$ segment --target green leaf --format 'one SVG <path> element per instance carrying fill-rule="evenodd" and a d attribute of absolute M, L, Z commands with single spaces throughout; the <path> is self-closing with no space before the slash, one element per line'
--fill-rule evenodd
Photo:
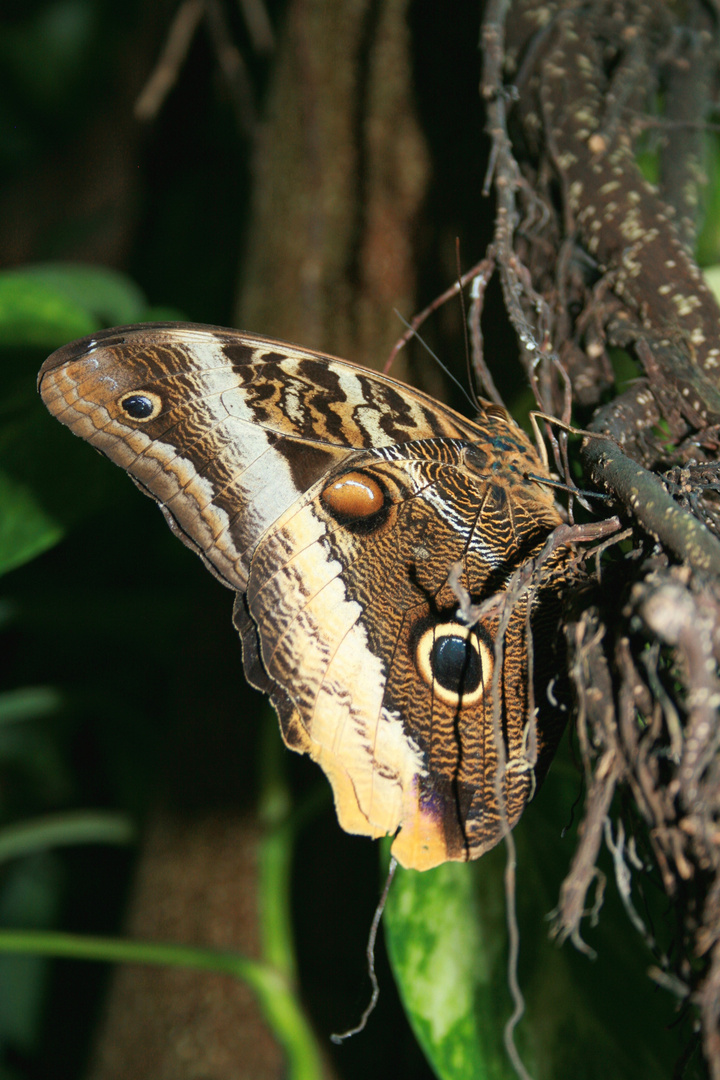
<path fill-rule="evenodd" d="M 632 927 L 618 899 L 610 865 L 604 865 L 609 881 L 597 929 L 582 927 L 598 958 L 594 961 L 567 943 L 560 948 L 549 939 L 548 914 L 554 906 L 574 847 L 570 837 L 562 838 L 570 807 L 577 794 L 577 778 L 570 768 L 559 761 L 538 798 L 526 811 L 514 834 L 517 846 L 516 894 L 520 948 L 518 978 L 527 1009 L 515 1032 L 520 1057 L 533 1080 L 571 1077 L 575 1080 L 653 1080 L 668 1073 L 668 1063 L 678 1060 L 692 1037 L 688 1024 L 676 1023 L 674 998 L 654 987 L 646 972 L 657 961 Z M 384 924 L 390 958 L 411 1025 L 434 1070 L 442 1080 L 517 1080 L 502 1035 L 514 1005 L 508 989 L 505 885 L 506 847 L 502 844 L 473 864 L 448 864 L 424 873 L 398 870 L 390 892 Z M 634 870 L 643 890 L 642 905 L 656 928 L 667 924 L 666 901 L 658 889 L 655 912 L 651 880 Z"/>
<path fill-rule="evenodd" d="M 11 933 L 10 928 L 20 926 L 47 929 L 57 919 L 61 900 L 62 880 L 60 865 L 51 854 L 42 854 L 32 856 L 5 868 L 0 893 L 0 925 L 5 933 Z M 47 989 L 47 960 L 41 956 L 0 955 L 0 1044 L 19 1046 L 29 1053 L 39 1037 L 43 1015 L 43 1002 Z"/>
<path fill-rule="evenodd" d="M 48 814 L 0 828 L 0 862 L 63 846 L 75 846 L 81 844 L 97 844 L 124 845 L 132 843 L 136 837 L 136 830 L 133 821 L 124 813 L 98 810 L 84 810 L 53 814 Z"/>
<path fill-rule="evenodd" d="M 6 347 L 33 346 L 44 349 L 51 350 L 63 342 L 92 333 L 99 328 L 100 323 L 84 306 L 69 298 L 52 286 L 26 272 L 17 271 L 0 274 L 0 345 Z"/>
<path fill-rule="evenodd" d="M 483 940 L 483 928 L 473 888 L 472 875 L 466 865 L 449 863 L 424 873 L 397 869 L 385 915 L 385 926 L 391 958 L 406 1009 L 418 1040 L 439 1077 L 483 1079 L 510 1075 L 485 1039 L 487 1014 L 483 1021 L 476 1005 L 485 1000 L 494 1018 L 496 1013 L 491 982 L 494 967 L 488 961 L 488 953 L 493 950 L 492 942 Z"/>
<path fill-rule="evenodd" d="M 48 263 L 0 273 L 0 360 L 3 376 L 3 397 L 0 401 L 0 459 L 4 464 L 0 476 L 0 574 L 24 564 L 58 542 L 66 528 L 112 497 L 113 482 L 85 448 L 75 448 L 44 411 L 35 391 L 36 375 L 43 353 L 107 325 L 144 321 L 149 311 L 142 291 L 126 276 L 103 267 L 58 263 Z"/>
<path fill-rule="evenodd" d="M 16 274 L 28 280 L 43 284 L 93 315 L 104 325 L 131 323 L 143 319 L 147 306 L 143 291 L 126 275 L 104 266 L 56 262 L 29 266 L 19 271 L 8 271 L 8 277 Z"/>
<path fill-rule="evenodd" d="M 41 686 L 34 687 L 22 687 L 0 693 L 0 726 L 24 721 L 37 719 L 55 713 L 61 707 L 63 699 L 59 691 L 51 687 Z"/>
<path fill-rule="evenodd" d="M 718 264 L 703 269 L 703 275 L 705 282 L 712 292 L 718 302 L 720 302 L 720 267 Z"/>
<path fill-rule="evenodd" d="M 43 508 L 30 487 L 0 471 L 0 562 L 0 575 L 29 561 L 58 542 L 63 534 L 63 528 Z"/>
<path fill-rule="evenodd" d="M 702 205 L 704 209 L 704 221 L 700 230 L 696 246 L 697 262 L 702 266 L 716 264 L 720 258 L 720 142 L 716 135 L 705 139 L 705 159 L 703 164 L 710 181 L 701 193 Z"/>
<path fill-rule="evenodd" d="M 52 349 L 69 340 L 92 333 L 102 326 L 134 322 L 142 318 L 147 306 L 141 290 L 126 276 L 105 267 L 76 264 L 48 263 L 0 273 L 0 344 L 7 346 L 35 346 Z"/>

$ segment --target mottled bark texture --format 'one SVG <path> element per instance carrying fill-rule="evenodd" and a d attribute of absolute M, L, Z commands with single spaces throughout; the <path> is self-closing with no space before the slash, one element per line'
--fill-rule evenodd
<path fill-rule="evenodd" d="M 241 269 L 241 288 L 236 324 L 380 368 L 401 329 L 393 309 L 413 309 L 415 281 L 412 237 L 428 176 L 426 149 L 414 114 L 407 0 L 389 0 L 381 5 L 359 0 L 331 6 L 315 0 L 298 0 L 290 6 L 257 159 L 249 241 Z"/>
<path fill-rule="evenodd" d="M 602 840 L 611 850 L 623 903 L 655 954 L 657 979 L 696 1004 L 711 1076 L 720 1078 L 720 746 L 718 661 L 720 657 L 720 544 L 718 540 L 718 425 L 720 418 L 720 312 L 692 257 L 701 203 L 703 122 L 718 87 L 718 10 L 716 4 L 643 2 L 537 3 L 532 0 L 493 0 L 487 7 L 482 37 L 489 134 L 492 138 L 496 213 L 495 252 L 509 316 L 521 341 L 523 359 L 542 412 L 568 420 L 593 433 L 579 449 L 587 478 L 612 498 L 604 505 L 628 524 L 632 551 L 604 546 L 603 558 L 587 564 L 591 587 L 568 615 L 569 672 L 578 707 L 577 736 L 588 785 L 579 841 L 556 913 L 555 932 L 583 947 L 581 928 Z M 675 926 L 649 929 L 632 898 L 647 877 L 636 850 L 651 850 L 677 917 Z M 636 365 L 637 379 L 617 393 L 611 350 L 623 350 Z M 565 435 L 549 427 L 558 471 L 572 488 Z M 623 822 L 613 795 L 621 787 L 633 795 L 634 817 Z M 657 184 L 646 181 L 637 162 L 642 151 L 654 151 Z"/>
<path fill-rule="evenodd" d="M 281 1051 L 262 1017 L 249 987 L 230 977 L 169 967 L 124 965 L 117 970 L 106 1006 L 106 1020 L 87 1076 L 89 1080 L 126 1080 L 151 1077 L 155 1080 L 181 1080 L 192 1077 L 241 1080 L 278 1080 L 286 1074 Z M 145 838 L 126 927 L 128 936 L 137 940 L 174 942 L 259 956 L 256 903 L 258 825 L 250 818 L 225 812 L 195 818 L 160 811 L 152 817 Z"/>
<path fill-rule="evenodd" d="M 426 149 L 414 114 L 406 0 L 353 0 L 332 6 L 319 0 L 294 0 L 286 7 L 273 66 L 266 112 L 254 134 L 253 193 L 247 241 L 240 268 L 236 325 L 381 367 L 401 329 L 393 309 L 414 310 L 413 230 L 427 182 Z M 259 1080 L 285 1076 L 285 1066 L 248 990 L 223 978 L 172 970 L 127 968 L 117 975 L 90 1075 L 91 1080 L 137 1080 L 138 1076 L 179 1080 Z M 255 956 L 258 952 L 255 852 L 260 827 L 247 815 L 222 814 L 198 819 L 165 808 L 151 821 L 138 868 L 127 931 L 137 937 L 234 948 Z M 217 759 L 218 785 L 237 762 Z M 197 737 L 200 745 L 205 717 L 199 715 Z M 212 198 L 212 177 L 208 177 L 208 198 Z M 237 772 L 229 783 L 241 784 Z"/>

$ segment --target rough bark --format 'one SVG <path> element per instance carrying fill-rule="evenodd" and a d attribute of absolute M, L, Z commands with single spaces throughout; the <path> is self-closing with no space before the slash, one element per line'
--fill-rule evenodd
<path fill-rule="evenodd" d="M 427 156 L 413 106 L 406 0 L 392 0 L 379 6 L 363 0 L 330 7 L 315 0 L 299 0 L 290 7 L 256 159 L 253 208 L 247 249 L 241 266 L 237 324 L 377 367 L 382 365 L 401 328 L 393 309 L 412 310 L 415 284 L 412 235 L 427 182 Z"/>
<path fill-rule="evenodd" d="M 180 969 L 124 965 L 118 969 L 106 1007 L 106 1018 L 88 1074 L 88 1080 L 126 1080 L 143 1077 L 165 1080 L 194 1077 L 241 1080 L 275 1080 L 286 1074 L 282 1055 L 261 1015 L 250 989 L 232 978 Z M 226 813 L 190 819 L 160 811 L 149 823 L 137 872 L 127 924 L 127 935 L 138 940 L 173 942 L 237 951 L 256 958 L 259 952 L 256 901 L 258 828 L 251 818 Z"/>

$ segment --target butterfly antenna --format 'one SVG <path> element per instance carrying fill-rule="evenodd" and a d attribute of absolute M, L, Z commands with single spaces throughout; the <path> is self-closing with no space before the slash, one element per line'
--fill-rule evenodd
<path fill-rule="evenodd" d="M 375 948 L 378 930 L 391 885 L 397 866 L 396 858 L 391 858 L 384 888 L 374 914 L 366 948 L 369 975 L 372 987 L 371 1000 L 363 1012 L 359 1022 L 356 1026 L 340 1034 L 333 1034 L 329 1037 L 334 1044 L 340 1044 L 348 1038 L 363 1031 L 371 1014 L 376 1006 L 380 994 L 380 990 L 375 969 Z"/>
<path fill-rule="evenodd" d="M 467 314 L 463 289 L 463 280 L 461 270 L 459 237 L 456 237 L 456 264 L 458 291 L 462 315 L 463 337 L 465 351 L 466 369 L 468 384 L 470 388 L 470 394 L 475 408 L 478 413 L 482 412 L 482 408 L 475 392 L 473 370 L 471 364 L 467 320 Z"/>
<path fill-rule="evenodd" d="M 537 482 L 537 483 L 555 488 L 578 498 L 595 499 L 609 501 L 613 498 L 610 494 L 585 490 L 567 484 L 561 481 L 528 472 L 523 474 L 525 479 Z"/>
<path fill-rule="evenodd" d="M 448 379 L 452 381 L 458 388 L 470 404 L 474 411 L 478 411 L 478 404 L 470 395 L 461 383 L 441 360 L 412 326 L 397 309 L 394 309 L 395 313 L 408 330 L 417 338 L 430 356 L 444 373 Z"/>

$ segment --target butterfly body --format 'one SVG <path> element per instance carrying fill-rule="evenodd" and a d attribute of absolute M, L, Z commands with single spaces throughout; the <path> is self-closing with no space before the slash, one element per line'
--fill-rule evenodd
<path fill-rule="evenodd" d="M 172 529 L 236 595 L 234 620 L 242 639 L 246 677 L 273 698 L 287 745 L 318 760 L 332 784 L 340 824 L 348 831 L 374 836 L 397 833 L 392 850 L 402 864 L 419 868 L 482 854 L 517 820 L 553 750 L 561 725 L 556 716 L 538 729 L 538 768 L 527 749 L 528 719 L 534 703 L 527 636 L 551 609 L 520 598 L 503 626 L 501 652 L 495 646 L 503 612 L 491 606 L 474 626 L 458 617 L 459 595 L 477 604 L 506 590 L 514 572 L 540 550 L 560 518 L 547 488 L 526 478 L 544 471 L 524 433 L 494 406 L 476 423 L 399 382 L 337 359 L 239 332 L 189 324 L 150 324 L 106 331 L 60 350 L 47 360 L 39 376 L 43 401 L 58 419 L 128 471 L 139 487 L 158 501 Z M 498 753 L 508 759 L 500 778 Z"/>

